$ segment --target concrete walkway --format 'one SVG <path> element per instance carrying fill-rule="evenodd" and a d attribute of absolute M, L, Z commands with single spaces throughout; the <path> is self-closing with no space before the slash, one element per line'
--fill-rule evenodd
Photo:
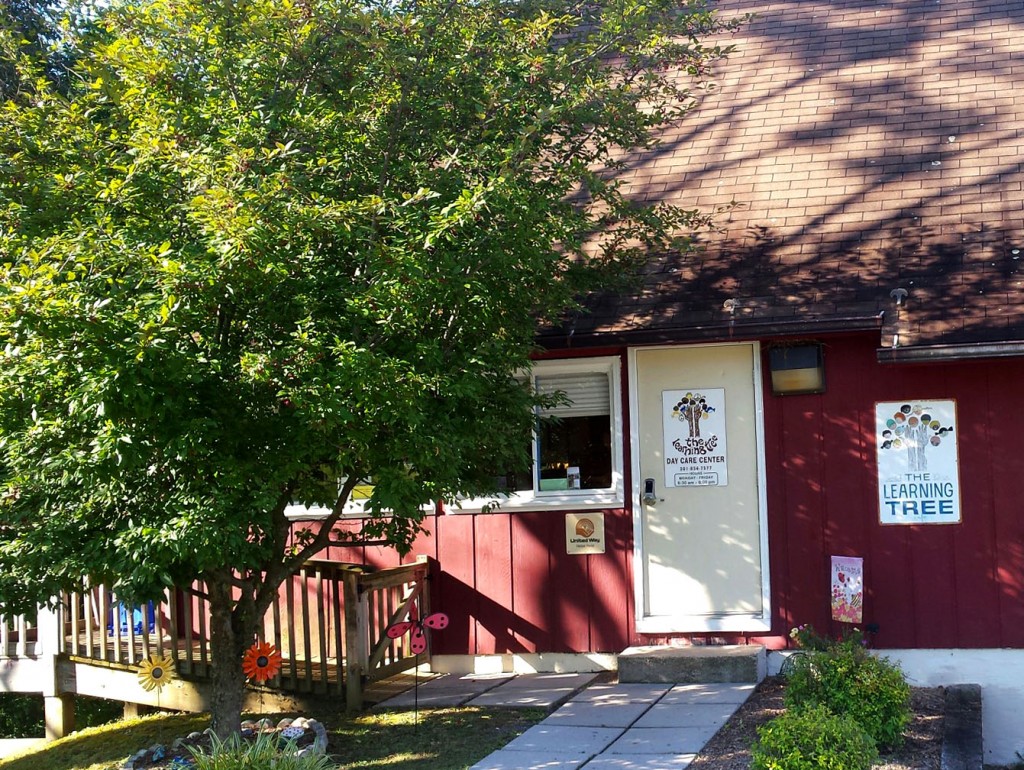
<path fill-rule="evenodd" d="M 384 706 L 412 706 L 416 697 L 421 707 L 465 705 L 554 708 L 549 716 L 477 764 L 470 770 L 560 770 L 579 767 L 588 770 L 673 770 L 687 767 L 695 756 L 753 691 L 755 684 L 629 684 L 595 683 L 596 674 L 530 674 L 526 675 L 468 676 L 447 675 L 419 685 L 417 696 L 411 690 L 380 704 Z"/>

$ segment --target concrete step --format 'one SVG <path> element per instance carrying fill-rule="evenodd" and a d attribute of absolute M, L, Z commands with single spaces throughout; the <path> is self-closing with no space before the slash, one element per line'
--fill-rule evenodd
<path fill-rule="evenodd" d="M 759 645 L 710 645 L 706 646 L 632 646 L 618 655 L 618 679 L 620 683 L 703 683 L 760 682 L 766 674 L 766 655 L 764 647 Z"/>

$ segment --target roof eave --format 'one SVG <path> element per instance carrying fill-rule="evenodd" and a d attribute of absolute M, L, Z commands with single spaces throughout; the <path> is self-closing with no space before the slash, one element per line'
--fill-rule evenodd
<path fill-rule="evenodd" d="M 1005 341 L 999 342 L 946 344 L 928 345 L 877 349 L 877 360 L 882 363 L 913 363 L 936 362 L 991 358 L 1024 357 L 1024 341 Z"/>
<path fill-rule="evenodd" d="M 540 333 L 536 341 L 548 350 L 556 349 L 665 344 L 696 342 L 715 342 L 742 339 L 756 339 L 879 330 L 883 323 L 883 313 L 867 315 L 834 316 L 781 320 L 777 319 L 747 320 L 735 320 L 711 324 L 680 327 L 667 326 L 651 329 L 595 331 L 582 334 L 562 331 Z"/>

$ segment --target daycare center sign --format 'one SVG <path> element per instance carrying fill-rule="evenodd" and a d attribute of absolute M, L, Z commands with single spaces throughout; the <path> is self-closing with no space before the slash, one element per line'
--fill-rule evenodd
<path fill-rule="evenodd" d="M 961 519 L 955 402 L 951 400 L 909 400 L 876 403 L 876 440 L 880 520 L 882 524 L 928 524 L 959 523 Z"/>

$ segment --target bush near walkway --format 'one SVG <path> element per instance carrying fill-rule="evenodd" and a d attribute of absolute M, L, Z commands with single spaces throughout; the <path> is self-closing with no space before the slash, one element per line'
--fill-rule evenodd
<path fill-rule="evenodd" d="M 758 730 L 759 739 L 752 748 L 752 770 L 869 770 L 879 755 L 874 741 L 855 720 L 847 716 L 837 716 L 821 705 L 813 705 L 783 714 Z"/>
<path fill-rule="evenodd" d="M 788 709 L 800 709 L 819 705 L 840 716 L 848 716 L 858 723 L 883 750 L 898 747 L 903 742 L 903 732 L 910 718 L 909 702 L 910 689 L 900 668 L 888 660 L 871 655 L 863 645 L 860 635 L 854 634 L 838 641 L 828 640 L 817 649 L 795 656 L 787 683 L 785 702 Z"/>

